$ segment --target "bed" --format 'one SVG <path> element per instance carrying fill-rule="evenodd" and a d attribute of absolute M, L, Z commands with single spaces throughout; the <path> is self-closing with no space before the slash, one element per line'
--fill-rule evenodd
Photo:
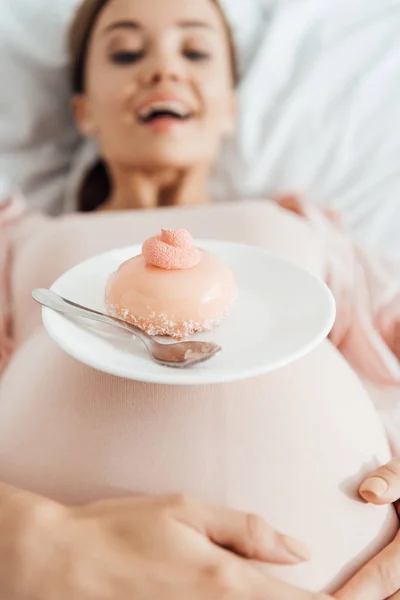
<path fill-rule="evenodd" d="M 390 256 L 400 259 L 400 40 L 400 0 L 315 0 L 222 0 L 234 30 L 239 50 L 242 74 L 239 90 L 240 117 L 237 135 L 225 148 L 212 182 L 216 200 L 237 200 L 244 197 L 267 197 L 294 190 L 317 202 L 339 210 L 356 237 L 364 243 L 375 245 Z M 73 198 L 81 175 L 94 158 L 96 149 L 83 144 L 73 126 L 69 110 L 65 30 L 78 0 L 3 0 L 0 7 L 0 172 L 22 188 L 32 205 L 54 213 L 74 209 Z"/>

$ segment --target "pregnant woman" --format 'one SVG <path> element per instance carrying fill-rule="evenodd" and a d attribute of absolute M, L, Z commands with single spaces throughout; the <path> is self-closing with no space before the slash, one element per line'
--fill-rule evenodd
<path fill-rule="evenodd" d="M 78 214 L 54 220 L 30 213 L 16 202 L 3 212 L 3 231 L 8 239 L 6 263 L 13 351 L 0 381 L 0 479 L 71 505 L 128 495 L 187 493 L 263 516 L 272 526 L 304 541 L 311 549 L 312 561 L 296 567 L 265 567 L 268 572 L 296 586 L 313 590 L 334 591 L 393 538 L 399 523 L 392 507 L 364 505 L 356 494 L 363 477 L 391 456 L 382 426 L 358 378 L 331 343 L 326 342 L 308 356 L 275 373 L 240 383 L 193 388 L 155 386 L 111 377 L 73 361 L 56 347 L 42 329 L 39 309 L 30 301 L 33 288 L 49 286 L 65 269 L 98 252 L 142 241 L 162 228 L 188 228 L 193 235 L 255 244 L 286 256 L 324 278 L 327 269 L 324 241 L 306 220 L 273 204 L 258 201 L 211 207 L 206 183 L 223 138 L 233 130 L 235 119 L 235 70 L 230 36 L 218 5 L 212 0 L 150 0 L 87 0 L 82 6 L 71 30 L 75 113 L 82 132 L 98 141 L 102 162 L 83 187 L 80 202 L 82 208 L 103 209 L 91 214 Z"/>

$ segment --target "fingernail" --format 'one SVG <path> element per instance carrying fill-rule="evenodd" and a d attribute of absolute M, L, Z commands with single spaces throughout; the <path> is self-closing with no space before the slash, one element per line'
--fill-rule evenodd
<path fill-rule="evenodd" d="M 309 550 L 304 544 L 299 541 L 288 536 L 283 536 L 283 542 L 288 552 L 293 556 L 302 561 L 308 561 L 312 558 Z"/>
<path fill-rule="evenodd" d="M 384 479 L 377 477 L 371 477 L 364 482 L 360 488 L 360 492 L 366 492 L 370 493 L 374 495 L 378 498 L 382 497 L 388 489 L 388 483 Z"/>

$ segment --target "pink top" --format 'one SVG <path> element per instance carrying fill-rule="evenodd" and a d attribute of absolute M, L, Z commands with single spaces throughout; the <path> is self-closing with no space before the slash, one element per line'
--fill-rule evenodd
<path fill-rule="evenodd" d="M 2 345 L 12 338 L 14 349 L 0 382 L 0 480 L 73 504 L 123 495 L 184 492 L 264 516 L 271 525 L 306 542 L 314 555 L 311 563 L 291 569 L 273 568 L 272 573 L 308 590 L 333 589 L 391 540 L 399 525 L 392 507 L 372 507 L 358 501 L 356 491 L 363 476 L 390 456 L 384 432 L 366 390 L 340 353 L 328 341 L 296 363 L 264 376 L 232 384 L 192 387 L 152 385 L 113 377 L 90 368 L 70 358 L 53 343 L 42 326 L 40 309 L 30 298 L 33 287 L 48 287 L 60 274 L 82 260 L 116 247 L 141 242 L 163 227 L 183 227 L 197 236 L 255 244 L 282 254 L 330 282 L 338 299 L 339 317 L 332 338 L 355 364 L 361 363 L 363 371 L 384 384 L 399 382 L 396 348 L 387 332 L 394 331 L 396 276 L 382 278 L 383 263 L 367 264 L 364 253 L 357 251 L 339 227 L 313 208 L 286 198 L 292 211 L 280 209 L 276 204 L 259 201 L 204 207 L 118 213 L 75 214 L 53 220 L 30 213 L 11 219 L 8 210 L 2 213 L 3 279 L 7 279 L 7 294 L 3 295 L 3 315 L 8 314 Z M 367 353 L 359 344 L 371 340 Z"/>
<path fill-rule="evenodd" d="M 337 320 L 329 338 L 360 376 L 369 383 L 386 388 L 395 386 L 400 388 L 400 265 L 391 263 L 372 251 L 361 248 L 354 243 L 342 224 L 339 216 L 332 211 L 321 209 L 296 196 L 287 196 L 279 200 L 280 206 L 308 220 L 317 234 L 324 249 L 325 279 L 334 294 L 337 305 Z M 13 346 L 11 315 L 10 280 L 12 264 L 11 250 L 8 241 L 8 230 L 30 213 L 20 194 L 17 193 L 1 202 L 0 208 L 0 375 L 10 358 Z M 149 261 L 156 261 L 170 268 L 175 264 L 183 265 L 197 262 L 196 254 L 191 246 L 191 235 L 183 231 L 177 232 L 163 230 L 158 238 L 150 238 L 144 245 L 144 250 Z M 400 456 L 400 407 L 396 403 L 394 408 L 382 410 L 381 415 L 394 452 Z"/>

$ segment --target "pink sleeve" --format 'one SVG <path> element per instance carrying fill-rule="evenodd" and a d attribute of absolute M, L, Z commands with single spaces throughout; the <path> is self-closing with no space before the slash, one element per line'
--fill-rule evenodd
<path fill-rule="evenodd" d="M 0 198 L 0 375 L 5 367 L 11 355 L 12 349 L 11 304 L 10 306 L 10 272 L 12 256 L 9 241 L 9 226 L 21 217 L 27 210 L 26 205 L 22 198 L 19 194 L 14 194 L 4 198 Z"/>
<path fill-rule="evenodd" d="M 338 216 L 331 211 L 325 211 L 295 196 L 288 196 L 278 200 L 280 205 L 308 219 L 322 240 L 325 249 L 326 281 L 335 296 L 337 307 L 337 319 L 330 336 L 331 341 L 342 353 L 355 370 L 366 380 L 381 386 L 393 386 L 400 385 L 400 264 L 393 264 L 373 252 L 362 249 L 355 244 L 342 225 Z"/>

